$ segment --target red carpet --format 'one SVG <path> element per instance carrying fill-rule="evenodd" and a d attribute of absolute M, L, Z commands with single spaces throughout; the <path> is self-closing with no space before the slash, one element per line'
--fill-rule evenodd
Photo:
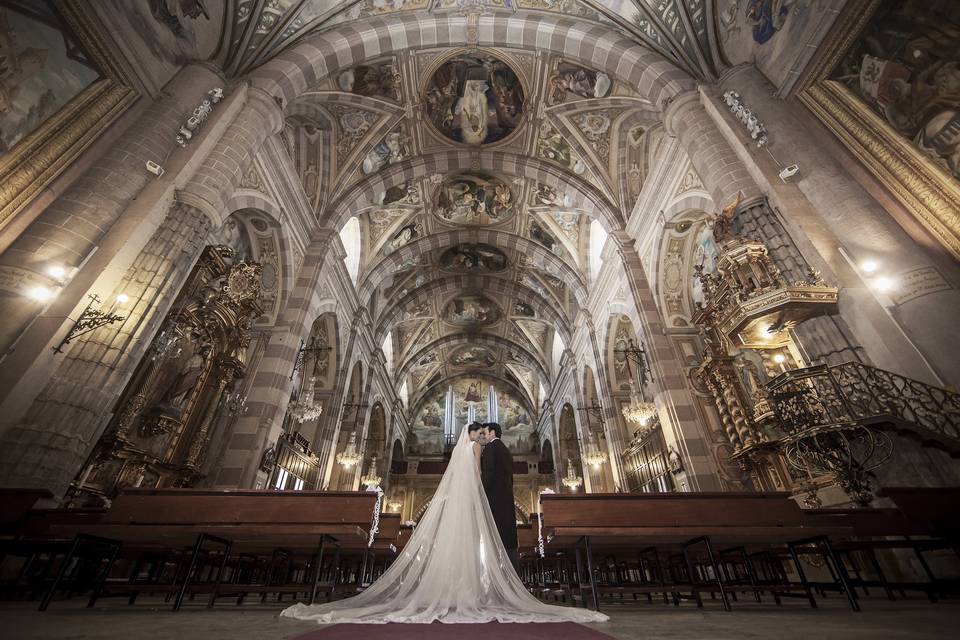
<path fill-rule="evenodd" d="M 463 640 L 612 640 L 611 636 L 592 630 L 577 623 L 557 623 L 503 624 L 498 623 L 476 624 L 348 624 L 338 624 L 295 637 L 293 640 L 396 640 L 448 640 L 452 639 Z"/>

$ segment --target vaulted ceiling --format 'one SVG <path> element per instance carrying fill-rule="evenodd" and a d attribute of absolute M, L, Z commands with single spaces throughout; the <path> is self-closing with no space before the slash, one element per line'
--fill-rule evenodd
<path fill-rule="evenodd" d="M 602 71 L 545 51 L 465 47 L 411 48 L 363 61 L 322 78 L 288 105 L 284 139 L 320 223 L 339 230 L 355 217 L 359 225 L 357 288 L 361 305 L 369 311 L 377 341 L 389 340 L 395 388 L 406 386 L 413 415 L 454 383 L 466 378 L 489 380 L 534 416 L 556 372 L 556 352 L 569 342 L 575 319 L 596 274 L 589 271 L 593 219 L 607 229 L 624 229 L 663 136 L 659 110 L 632 87 Z M 594 2 L 587 0 L 368 0 L 348 2 L 305 0 L 232 0 L 221 40 L 220 60 L 231 75 L 241 75 L 269 61 L 301 39 L 352 21 L 408 19 L 420 12 L 460 19 L 467 15 L 565 14 L 625 36 L 656 52 L 693 78 L 712 78 L 721 64 L 712 35 L 712 3 L 705 0 L 649 0 Z"/>

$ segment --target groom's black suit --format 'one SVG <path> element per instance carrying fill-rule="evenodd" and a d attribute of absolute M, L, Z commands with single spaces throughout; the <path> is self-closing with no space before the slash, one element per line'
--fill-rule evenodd
<path fill-rule="evenodd" d="M 492 512 L 500 537 L 512 561 L 516 566 L 518 545 L 513 488 L 513 458 L 508 448 L 499 438 L 492 441 L 484 447 L 481 456 L 481 474 L 482 484 Z"/>

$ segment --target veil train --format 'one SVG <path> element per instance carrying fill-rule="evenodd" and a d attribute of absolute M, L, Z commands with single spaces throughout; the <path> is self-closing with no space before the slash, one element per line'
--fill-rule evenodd
<path fill-rule="evenodd" d="M 513 569 L 499 536 L 478 476 L 470 441 L 464 428 L 430 505 L 400 555 L 380 578 L 362 593 L 343 600 L 314 605 L 296 604 L 284 610 L 281 616 L 326 623 L 482 623 L 496 621 L 504 623 L 549 622 L 599 622 L 609 620 L 605 614 L 585 609 L 544 604 L 528 592 Z"/>

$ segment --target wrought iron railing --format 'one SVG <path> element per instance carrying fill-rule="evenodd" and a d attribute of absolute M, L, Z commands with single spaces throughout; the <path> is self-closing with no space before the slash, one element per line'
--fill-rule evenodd
<path fill-rule="evenodd" d="M 886 432 L 886 427 L 910 431 L 928 443 L 934 443 L 955 455 L 960 454 L 960 394 L 857 362 L 833 366 L 823 365 L 790 371 L 780 375 L 768 385 L 770 405 L 776 417 L 768 444 L 780 449 L 792 466 L 813 474 L 830 474 L 844 491 L 857 503 L 867 505 L 872 501 L 872 471 L 890 460 L 893 450 L 893 440 Z"/>
<path fill-rule="evenodd" d="M 771 403 L 785 436 L 799 436 L 808 431 L 854 424 L 865 426 L 888 424 L 913 431 L 923 438 L 934 441 L 952 452 L 960 452 L 960 394 L 857 362 L 831 366 L 822 365 L 786 372 L 768 384 Z"/>

